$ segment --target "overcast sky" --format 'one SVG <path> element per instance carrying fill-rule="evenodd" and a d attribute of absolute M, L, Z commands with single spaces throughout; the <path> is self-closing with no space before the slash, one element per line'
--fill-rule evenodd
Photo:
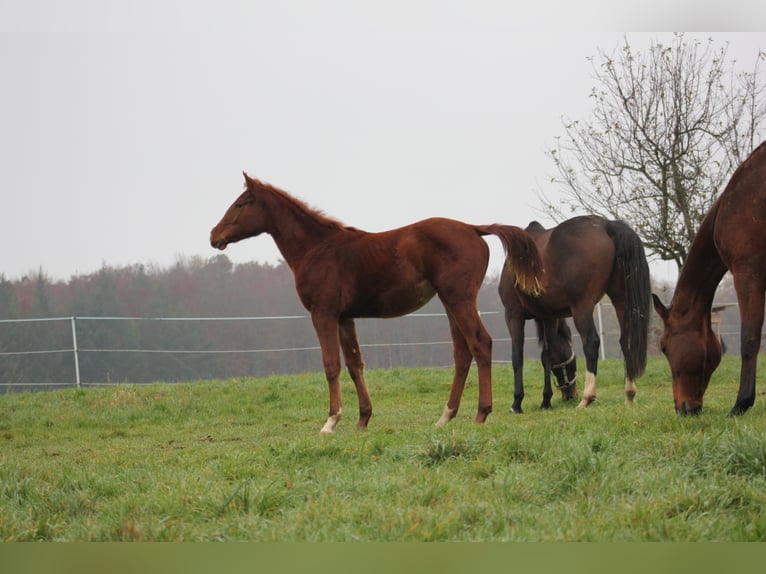
<path fill-rule="evenodd" d="M 0 0 L 0 230 L 0 273 L 10 280 L 41 269 L 54 279 L 135 263 L 170 265 L 180 256 L 215 255 L 207 240 L 211 228 L 242 189 L 242 170 L 288 191 L 350 225 L 375 232 L 433 216 L 446 216 L 474 223 L 502 222 L 525 226 L 532 218 L 546 222 L 538 210 L 536 190 L 552 193 L 547 181 L 553 166 L 544 152 L 563 131 L 562 117 L 588 118 L 592 72 L 589 56 L 614 49 L 625 36 L 634 47 L 648 46 L 650 39 L 670 40 L 670 34 L 539 31 L 542 26 L 509 2 L 378 2 L 340 1 L 144 2 Z M 730 42 L 729 55 L 751 67 L 766 42 L 764 33 L 718 33 L 713 38 Z M 225 253 L 234 261 L 276 262 L 280 257 L 270 237 L 265 236 L 231 245 Z M 493 245 L 493 270 L 500 266 L 499 245 Z"/>

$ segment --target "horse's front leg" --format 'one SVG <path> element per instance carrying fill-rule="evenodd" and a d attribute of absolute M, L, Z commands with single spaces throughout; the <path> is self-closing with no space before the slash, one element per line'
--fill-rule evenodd
<path fill-rule="evenodd" d="M 340 342 L 344 357 L 346 366 L 355 386 L 359 403 L 359 420 L 357 424 L 357 429 L 366 429 L 372 414 L 372 406 L 364 376 L 364 363 L 359 344 L 354 322 L 352 319 L 344 319 L 340 321 Z"/>
<path fill-rule="evenodd" d="M 553 394 L 551 380 L 551 367 L 552 363 L 549 349 L 544 349 L 541 355 L 541 361 L 544 371 L 544 380 L 543 399 L 540 408 L 542 410 L 547 410 L 551 409 L 551 401 Z"/>
<path fill-rule="evenodd" d="M 508 412 L 515 414 L 523 414 L 522 403 L 524 396 L 523 376 L 524 356 L 524 328 L 525 320 L 512 314 L 506 308 L 506 324 L 511 338 L 512 354 L 511 358 L 514 377 L 514 401 Z"/>
<path fill-rule="evenodd" d="M 541 360 L 544 371 L 544 379 L 543 400 L 540 407 L 541 410 L 547 410 L 551 408 L 551 400 L 553 395 L 551 383 L 552 361 L 552 339 L 555 335 L 557 324 L 557 320 L 538 321 L 542 331 L 542 335 L 543 349 L 541 355 Z"/>
<path fill-rule="evenodd" d="M 322 355 L 324 369 L 329 391 L 330 405 L 328 419 L 320 431 L 321 434 L 328 434 L 333 432 L 341 418 L 342 410 L 341 388 L 339 379 L 341 367 L 340 360 L 339 325 L 336 317 L 312 313 L 312 322 L 318 337 Z"/>
<path fill-rule="evenodd" d="M 759 286 L 739 285 L 735 276 L 735 284 L 739 298 L 741 321 L 741 356 L 740 383 L 735 405 L 728 415 L 735 416 L 745 413 L 755 403 L 756 375 L 757 358 L 761 343 L 761 333 L 764 317 L 764 292 Z"/>

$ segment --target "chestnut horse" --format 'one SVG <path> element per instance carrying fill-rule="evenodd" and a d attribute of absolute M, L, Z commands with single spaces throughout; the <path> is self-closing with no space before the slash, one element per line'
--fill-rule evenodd
<path fill-rule="evenodd" d="M 672 300 L 667 308 L 655 294 L 654 305 L 664 325 L 660 346 L 670 365 L 675 408 L 681 414 L 696 414 L 702 410 L 704 393 L 721 358 L 721 344 L 711 328 L 711 309 L 716 289 L 727 270 L 731 271 L 739 305 L 741 321 L 741 364 L 739 392 L 729 416 L 744 414 L 754 403 L 757 356 L 760 348 L 766 286 L 766 179 L 766 142 L 762 142 L 735 171 L 723 192 L 713 204 L 701 223 L 680 273 Z"/>
<path fill-rule="evenodd" d="M 366 428 L 372 413 L 372 407 L 364 376 L 364 365 L 353 318 L 402 316 L 421 307 L 437 294 L 446 308 L 452 337 L 455 371 L 448 402 L 436 425 L 444 425 L 456 415 L 471 362 L 477 360 L 479 380 L 478 423 L 483 423 L 492 409 L 491 374 L 491 338 L 478 316 L 476 299 L 489 262 L 489 247 L 479 236 L 491 234 L 498 236 L 504 246 L 513 281 L 525 292 L 537 293 L 542 272 L 542 263 L 532 238 L 519 227 L 499 225 L 471 225 L 450 219 L 432 218 L 390 231 L 371 233 L 347 226 L 325 216 L 283 191 L 245 175 L 245 190 L 228 209 L 210 234 L 210 244 L 223 250 L 228 244 L 264 233 L 270 234 L 294 275 L 297 293 L 310 315 L 319 340 L 330 399 L 329 417 L 320 432 L 331 433 L 341 418 L 340 351 L 355 386 L 359 404 L 358 428 Z"/>
<path fill-rule="evenodd" d="M 607 220 L 597 216 L 579 216 L 565 221 L 553 229 L 545 229 L 537 222 L 532 222 L 526 229 L 533 237 L 542 255 L 544 265 L 543 294 L 533 298 L 515 286 L 513 278 L 503 269 L 499 290 L 505 309 L 505 319 L 512 341 L 512 358 L 514 373 L 514 401 L 509 412 L 521 413 L 524 394 L 523 369 L 524 324 L 527 319 L 536 319 L 543 349 L 542 360 L 546 364 L 542 408 L 549 409 L 551 396 L 550 371 L 565 365 L 552 365 L 552 353 L 557 352 L 561 362 L 561 347 L 567 335 L 560 332 L 563 317 L 571 316 L 581 337 L 586 361 L 585 389 L 579 407 L 587 407 L 596 397 L 596 379 L 600 339 L 593 318 L 594 307 L 605 294 L 609 295 L 615 309 L 621 333 L 620 342 L 625 362 L 625 394 L 628 402 L 632 402 L 636 392 L 635 380 L 643 373 L 646 365 L 648 330 L 651 306 L 650 276 L 642 242 L 635 232 L 624 222 Z M 564 399 L 576 397 L 575 384 L 559 385 Z"/>

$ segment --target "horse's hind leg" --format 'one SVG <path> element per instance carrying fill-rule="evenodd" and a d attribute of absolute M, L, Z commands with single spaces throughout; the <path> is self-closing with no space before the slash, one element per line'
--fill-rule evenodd
<path fill-rule="evenodd" d="M 458 306 L 447 307 L 453 341 L 453 352 L 455 364 L 455 373 L 449 399 L 444 412 L 437 423 L 438 427 L 454 417 L 459 406 L 472 357 L 476 360 L 479 377 L 479 396 L 476 422 L 484 423 L 492 408 L 491 369 L 491 355 L 492 341 L 482 322 L 474 305 L 468 303 Z"/>
<path fill-rule="evenodd" d="M 352 319 L 344 319 L 339 323 L 340 342 L 343 353 L 346 366 L 355 386 L 359 403 L 359 420 L 357 424 L 357 428 L 362 429 L 366 429 L 372 414 L 372 406 L 364 376 L 364 364 L 358 340 L 354 322 Z"/>
<path fill-rule="evenodd" d="M 620 330 L 620 346 L 622 351 L 623 357 L 627 358 L 632 349 L 627 348 L 628 342 L 628 338 L 626 335 L 626 325 L 624 312 L 626 312 L 625 300 L 623 291 L 616 291 L 613 289 L 608 293 L 613 305 L 617 317 Z M 637 388 L 635 382 L 628 374 L 628 369 L 626 365 L 625 374 L 625 388 L 624 388 L 626 403 L 633 404 L 637 393 Z"/>
<path fill-rule="evenodd" d="M 329 391 L 330 405 L 328 419 L 320 431 L 321 435 L 332 433 L 341 418 L 342 410 L 341 388 L 339 379 L 341 367 L 340 366 L 339 326 L 336 318 L 312 314 L 312 320 L 321 348 L 324 369 Z"/>
<path fill-rule="evenodd" d="M 583 348 L 586 361 L 585 387 L 582 399 L 577 408 L 584 408 L 590 405 L 596 398 L 596 382 L 599 348 L 600 350 L 600 339 L 593 318 L 593 308 L 584 313 L 573 314 L 574 322 L 583 342 Z"/>
<path fill-rule="evenodd" d="M 467 377 L 473 357 L 465 339 L 449 311 L 448 316 L 453 344 L 454 374 L 449 397 L 446 405 L 442 414 L 434 426 L 443 426 L 455 417 L 458 411 L 462 395 Z"/>

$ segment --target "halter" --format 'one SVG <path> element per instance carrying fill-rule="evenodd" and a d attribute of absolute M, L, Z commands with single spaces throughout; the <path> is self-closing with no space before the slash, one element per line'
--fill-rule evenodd
<path fill-rule="evenodd" d="M 562 369 L 563 377 L 566 381 L 566 372 L 564 368 L 575 360 L 575 354 L 573 349 L 571 356 L 566 360 L 560 363 L 550 366 L 552 371 L 556 369 Z M 572 379 L 568 381 L 561 385 L 557 385 L 556 389 L 561 391 L 569 389 L 576 384 L 576 372 Z"/>

